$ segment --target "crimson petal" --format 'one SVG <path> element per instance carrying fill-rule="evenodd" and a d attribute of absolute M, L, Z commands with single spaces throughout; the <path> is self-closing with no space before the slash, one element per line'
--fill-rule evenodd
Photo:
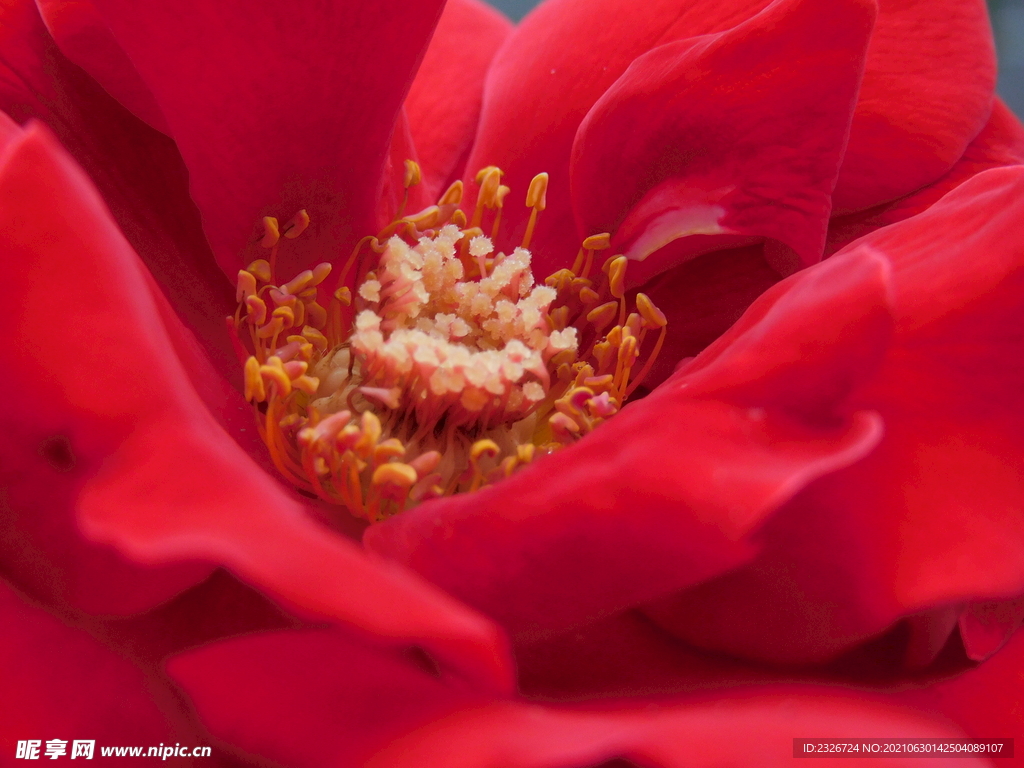
<path fill-rule="evenodd" d="M 476 494 L 431 502 L 368 529 L 363 539 L 369 548 L 405 562 L 454 594 L 497 617 L 521 637 L 572 626 L 723 572 L 752 557 L 755 547 L 745 536 L 807 482 L 856 461 L 873 448 L 880 436 L 880 423 L 873 413 L 834 408 L 850 388 L 875 366 L 890 332 L 885 264 L 869 255 L 830 261 L 800 281 L 781 282 L 753 305 L 723 347 L 714 345 L 687 369 L 574 446 Z"/>
<path fill-rule="evenodd" d="M 19 516 L 11 530 L 28 533 L 23 551 L 39 550 L 12 565 L 18 569 L 47 567 L 75 593 L 79 606 L 95 611 L 130 612 L 149 608 L 203 578 L 216 562 L 308 614 L 354 624 L 395 643 L 422 641 L 452 666 L 501 688 L 510 684 L 501 639 L 492 625 L 404 571 L 371 562 L 350 542 L 317 526 L 299 505 L 249 459 L 212 419 L 191 387 L 150 294 L 143 267 L 109 219 L 97 194 L 44 127 L 33 126 L 6 148 L 0 173 L 2 251 L 12 300 L 11 365 L 18 375 L 3 378 L 4 449 L 34 470 L 12 490 L 10 513 Z M 35 493 L 54 494 L 45 514 L 39 514 Z M 35 583 L 46 587 L 46 574 L 35 574 Z M 25 403 L 46 403 L 43 408 L 25 408 Z M 92 542 L 114 544 L 117 553 Z"/>
<path fill-rule="evenodd" d="M 429 197 L 435 198 L 447 183 L 460 175 L 478 125 L 482 104 L 484 79 L 492 59 L 512 28 L 511 22 L 495 9 L 479 0 L 448 0 L 405 102 L 412 136 L 422 166 Z"/>
<path fill-rule="evenodd" d="M 673 265 L 653 254 L 672 241 L 695 235 L 683 253 L 671 252 L 675 261 L 754 237 L 774 239 L 796 254 L 797 262 L 772 264 L 784 274 L 820 260 L 831 207 L 831 195 L 842 160 L 875 13 L 873 1 L 851 0 L 824 6 L 812 0 L 778 0 L 761 13 L 728 32 L 665 44 L 639 57 L 596 103 L 580 126 L 573 149 L 571 176 L 574 210 L 583 233 L 613 232 L 613 248 L 635 262 L 628 279 L 637 285 Z"/>
<path fill-rule="evenodd" d="M 347 251 L 361 236 L 378 230 L 376 213 L 393 128 L 405 94 L 442 7 L 441 0 L 410 4 L 399 0 L 351 5 L 277 0 L 261 4 L 258 14 L 243 0 L 215 3 L 193 0 L 151 4 L 122 0 L 94 0 L 101 17 L 153 95 L 188 166 L 192 195 L 203 214 L 203 224 L 219 264 L 232 279 L 243 262 L 243 250 L 252 248 L 249 258 L 255 257 L 261 217 L 274 214 L 283 223 L 304 207 L 313 219 L 309 231 L 281 254 L 284 274 Z"/>
<path fill-rule="evenodd" d="M 765 548 L 755 563 L 682 594 L 650 610 L 660 623 L 684 639 L 701 646 L 778 662 L 822 661 L 879 632 L 904 616 L 945 610 L 966 603 L 1009 598 L 1024 592 L 1024 531 L 1019 514 L 1024 502 L 1020 471 L 1024 458 L 1024 418 L 1018 404 L 1024 381 L 1020 312 L 1024 295 L 1024 259 L 1016 236 L 1024 221 L 1024 166 L 989 170 L 965 182 L 924 213 L 875 232 L 829 260 L 873 249 L 892 260 L 896 328 L 891 347 L 873 376 L 850 391 L 850 402 L 877 409 L 885 420 L 885 437 L 875 451 L 862 461 L 809 486 L 771 520 L 762 533 Z M 957 609 L 945 622 L 947 634 L 956 624 Z"/>
<path fill-rule="evenodd" d="M 845 157 L 834 195 L 833 205 L 840 212 L 867 208 L 907 194 L 941 177 L 956 161 L 985 124 L 991 110 L 996 74 L 994 45 L 984 0 L 880 0 L 879 20 L 869 45 L 867 65 Z"/>
<path fill-rule="evenodd" d="M 162 697 L 165 705 L 173 700 L 170 691 L 157 692 L 160 684 L 79 629 L 67 625 L 40 608 L 28 604 L 4 582 L 0 580 L 0 612 L 5 630 L 0 634 L 0 675 L 5 693 L 0 699 L 0 741 L 9 759 L 13 759 L 17 740 L 58 738 L 67 741 L 66 754 L 71 756 L 73 739 L 95 740 L 94 759 L 100 759 L 99 747 L 120 744 L 197 743 L 195 736 L 175 713 L 157 704 Z M 39 757 L 45 759 L 42 746 Z"/>

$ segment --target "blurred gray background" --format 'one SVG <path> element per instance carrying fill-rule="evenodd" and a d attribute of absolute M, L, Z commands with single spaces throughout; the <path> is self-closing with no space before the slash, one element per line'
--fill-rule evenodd
<path fill-rule="evenodd" d="M 1018 116 L 1024 117 L 1024 0 L 988 0 L 996 39 L 1000 71 L 997 91 Z M 536 4 L 536 0 L 490 0 L 491 4 L 499 8 L 513 20 L 518 20 Z"/>

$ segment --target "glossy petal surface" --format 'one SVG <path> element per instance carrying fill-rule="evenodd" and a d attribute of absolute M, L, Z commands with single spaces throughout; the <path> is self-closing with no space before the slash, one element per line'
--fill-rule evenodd
<path fill-rule="evenodd" d="M 13 454 L 31 463 L 33 473 L 22 477 L 9 512 L 35 552 L 24 560 L 30 570 L 54 566 L 89 610 L 128 612 L 153 606 L 208 574 L 212 562 L 224 563 L 245 579 L 306 612 L 354 624 L 393 640 L 434 637 L 439 657 L 498 686 L 508 684 L 499 636 L 489 623 L 403 572 L 373 563 L 346 540 L 319 527 L 219 427 L 197 398 L 160 320 L 140 263 L 112 224 L 93 188 L 44 128 L 36 126 L 8 146 L 0 176 L 5 268 L 14 286 L 13 366 L 22 376 L 4 380 L 5 420 Z M 56 495 L 47 515 L 29 514 L 40 485 Z M 27 411 L 13 406 L 31 398 L 52 407 Z M 114 544 L 121 556 L 84 540 L 79 529 L 91 540 Z M 79 472 L 64 483 L 53 483 L 53 475 Z"/>
<path fill-rule="evenodd" d="M 634 261 L 628 280 L 637 285 L 671 266 L 658 251 L 667 244 L 696 234 L 689 249 L 671 251 L 673 262 L 745 238 L 778 240 L 797 257 L 795 264 L 775 265 L 785 273 L 820 260 L 831 206 L 831 195 L 843 156 L 875 14 L 874 3 L 857 0 L 824 5 L 804 0 L 779 0 L 755 17 L 725 33 L 664 44 L 637 58 L 592 108 L 576 133 L 571 166 L 573 205 L 582 233 L 613 232 L 612 248 Z"/>
<path fill-rule="evenodd" d="M 691 375 L 680 374 L 579 443 L 479 493 L 429 503 L 367 530 L 364 540 L 370 548 L 405 562 L 461 598 L 497 617 L 522 636 L 584 622 L 734 567 L 754 554 L 746 534 L 808 481 L 862 458 L 878 441 L 880 423 L 871 412 L 834 411 L 835 401 L 875 366 L 889 330 L 884 263 L 868 257 L 830 262 L 817 277 L 780 284 L 753 305 L 730 339 L 709 349 L 707 363 Z M 809 331 L 805 314 L 828 305 L 830 323 Z M 777 358 L 762 351 L 778 349 Z"/>
<path fill-rule="evenodd" d="M 203 215 L 203 227 L 221 266 L 230 277 L 257 255 L 263 215 L 275 215 L 284 223 L 303 207 L 314 221 L 309 231 L 282 254 L 282 273 L 291 273 L 349 248 L 363 235 L 377 230 L 377 204 L 383 183 L 391 133 L 403 99 L 441 9 L 439 0 L 408 5 L 397 0 L 349 6 L 313 1 L 263 4 L 258 14 L 242 1 L 212 3 L 194 0 L 146 5 L 124 0 L 96 0 L 98 12 L 156 100 L 189 169 L 190 191 Z"/>
<path fill-rule="evenodd" d="M 764 551 L 753 565 L 701 586 L 653 609 L 658 621 L 689 641 L 737 654 L 787 662 L 821 660 L 881 631 L 900 617 L 972 601 L 1012 598 L 1024 591 L 1024 488 L 1020 481 L 1024 450 L 1019 394 L 1024 383 L 1024 338 L 1019 320 L 1024 292 L 1024 253 L 1016 236 L 1024 216 L 1024 167 L 989 170 L 963 184 L 923 214 L 875 232 L 844 252 L 874 248 L 892 260 L 896 333 L 878 373 L 850 392 L 851 401 L 879 410 L 885 422 L 885 438 L 865 460 L 814 483 L 777 514 L 763 530 Z M 947 624 L 947 633 L 955 627 L 958 610 Z"/>

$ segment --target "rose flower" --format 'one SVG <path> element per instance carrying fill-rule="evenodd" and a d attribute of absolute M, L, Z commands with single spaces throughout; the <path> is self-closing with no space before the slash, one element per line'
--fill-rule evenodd
<path fill-rule="evenodd" d="M 476 0 L 291 1 L 8 0 L 0 9 L 0 252 L 7 275 L 7 347 L 0 436 L 0 669 L 4 758 L 77 756 L 75 742 L 95 742 L 97 760 L 123 745 L 168 748 L 199 765 L 548 767 L 782 765 L 800 738 L 1008 739 L 1019 733 L 1024 703 L 1024 408 L 1024 129 L 996 98 L 991 34 L 982 0 L 657 0 L 547 0 L 517 27 Z M 998 753 L 973 751 L 957 766 L 997 764 Z"/>

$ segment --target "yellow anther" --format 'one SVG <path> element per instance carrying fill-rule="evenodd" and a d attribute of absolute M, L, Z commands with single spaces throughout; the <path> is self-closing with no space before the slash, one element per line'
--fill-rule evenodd
<path fill-rule="evenodd" d="M 304 232 L 310 223 L 310 218 L 305 209 L 300 209 L 285 226 L 283 234 L 285 238 L 292 239 L 296 238 Z"/>
<path fill-rule="evenodd" d="M 333 295 L 335 299 L 339 301 L 345 307 L 351 306 L 352 300 L 352 293 L 350 288 L 346 286 L 343 286 L 336 290 Z"/>
<path fill-rule="evenodd" d="M 483 186 L 485 178 L 495 176 L 499 179 L 504 173 L 496 166 L 485 166 L 478 171 L 475 177 L 475 181 L 478 185 Z"/>
<path fill-rule="evenodd" d="M 637 337 L 631 335 L 624 338 L 619 349 L 619 359 L 622 363 L 624 369 L 627 370 L 635 363 L 638 353 Z"/>
<path fill-rule="evenodd" d="M 605 337 L 607 343 L 613 347 L 617 348 L 622 345 L 624 334 L 624 330 L 622 326 L 617 325 L 608 332 Z"/>
<path fill-rule="evenodd" d="M 272 320 L 275 318 L 280 318 L 282 325 L 282 329 L 292 328 L 295 324 L 295 313 L 291 307 L 286 306 L 282 306 L 275 309 L 271 314 Z"/>
<path fill-rule="evenodd" d="M 313 274 L 312 270 L 304 270 L 289 282 L 281 286 L 281 291 L 286 294 L 296 295 L 303 291 L 306 287 L 310 285 L 313 279 Z"/>
<path fill-rule="evenodd" d="M 301 335 L 318 351 L 322 353 L 326 350 L 329 345 L 328 339 L 314 326 L 307 325 L 302 328 Z"/>
<path fill-rule="evenodd" d="M 548 276 L 544 281 L 546 285 L 552 287 L 561 292 L 567 290 L 575 276 L 570 270 L 563 268 Z"/>
<path fill-rule="evenodd" d="M 424 477 L 434 471 L 440 463 L 442 456 L 440 452 L 434 450 L 421 454 L 409 463 L 416 471 L 419 477 Z"/>
<path fill-rule="evenodd" d="M 269 262 L 263 259 L 256 259 L 245 270 L 250 272 L 260 281 L 264 283 L 270 283 L 272 278 Z"/>
<path fill-rule="evenodd" d="M 516 457 L 521 464 L 528 464 L 533 460 L 536 448 L 533 443 L 525 443 L 517 446 L 517 452 Z"/>
<path fill-rule="evenodd" d="M 264 365 L 260 366 L 259 372 L 263 380 L 268 384 L 273 384 L 277 389 L 277 393 L 278 397 L 282 398 L 286 397 L 290 394 L 292 387 L 290 378 L 285 371 L 283 364 L 280 358 L 276 356 L 271 356 Z"/>
<path fill-rule="evenodd" d="M 451 216 L 451 223 L 460 228 L 464 228 L 468 222 L 466 215 L 461 209 L 456 209 Z"/>
<path fill-rule="evenodd" d="M 247 298 L 256 294 L 257 288 L 256 277 L 251 273 L 244 270 L 240 270 L 237 277 L 236 298 L 236 302 L 240 303 Z"/>
<path fill-rule="evenodd" d="M 266 393 L 263 380 L 260 374 L 260 365 L 258 361 L 255 357 L 250 356 L 246 361 L 244 368 L 244 396 L 247 402 L 263 402 L 266 398 Z"/>
<path fill-rule="evenodd" d="M 556 439 L 563 443 L 569 443 L 580 433 L 580 425 L 571 417 L 561 412 L 556 412 L 550 419 L 549 423 Z"/>
<path fill-rule="evenodd" d="M 265 216 L 263 219 L 264 234 L 260 243 L 263 248 L 271 248 L 277 244 L 280 238 L 279 224 L 277 218 L 270 216 Z M 264 282 L 269 282 L 269 278 Z"/>
<path fill-rule="evenodd" d="M 286 340 L 289 344 L 294 343 L 298 349 L 296 356 L 301 358 L 308 363 L 312 355 L 314 347 L 303 335 L 289 335 Z"/>
<path fill-rule="evenodd" d="M 579 297 L 580 301 L 585 305 L 592 304 L 599 300 L 600 295 L 590 287 L 585 287 L 580 290 Z"/>
<path fill-rule="evenodd" d="M 587 321 L 593 325 L 598 332 L 602 331 L 606 327 L 611 323 L 615 316 L 618 306 L 616 302 L 607 302 L 591 310 L 587 315 Z"/>
<path fill-rule="evenodd" d="M 397 458 L 404 457 L 406 453 L 406 448 L 402 441 L 396 438 L 388 438 L 377 445 L 373 451 L 373 458 L 374 462 L 381 464 L 393 458 Z"/>
<path fill-rule="evenodd" d="M 257 329 L 256 336 L 261 339 L 266 339 L 271 338 L 279 334 L 284 328 L 284 320 L 280 317 L 273 317 L 267 324 Z"/>
<path fill-rule="evenodd" d="M 501 186 L 500 179 L 503 173 L 500 169 L 494 166 L 490 166 L 483 169 L 477 174 L 476 181 L 481 187 L 478 199 L 478 211 L 482 205 L 489 208 L 495 208 L 498 204 L 498 191 Z M 478 221 L 474 221 L 474 225 L 478 224 Z"/>
<path fill-rule="evenodd" d="M 526 198 L 526 206 L 541 211 L 545 210 L 546 206 L 546 195 L 549 179 L 547 172 L 536 175 L 531 181 Z"/>
<path fill-rule="evenodd" d="M 315 302 L 305 303 L 306 322 L 308 326 L 312 326 L 315 329 L 323 329 L 327 323 L 327 310 Z"/>
<path fill-rule="evenodd" d="M 282 364 L 284 369 L 290 380 L 294 380 L 305 374 L 308 369 L 308 363 L 300 360 L 291 360 Z"/>
<path fill-rule="evenodd" d="M 607 249 L 610 244 L 610 233 L 600 233 L 588 237 L 583 241 L 582 246 L 585 249 L 598 251 Z"/>
<path fill-rule="evenodd" d="M 441 209 L 435 205 L 424 209 L 417 213 L 405 217 L 405 219 L 417 229 L 422 230 L 436 226 L 441 221 Z"/>
<path fill-rule="evenodd" d="M 397 462 L 390 462 L 378 466 L 374 471 L 371 482 L 376 486 L 390 485 L 404 490 L 409 488 L 418 480 L 416 470 L 408 464 Z"/>
<path fill-rule="evenodd" d="M 323 282 L 331 272 L 333 268 L 332 264 L 328 262 L 322 262 L 313 267 L 313 279 L 310 286 L 316 286 Z"/>
<path fill-rule="evenodd" d="M 315 394 L 319 387 L 319 378 L 315 377 L 302 375 L 292 381 L 293 387 L 311 396 Z"/>
<path fill-rule="evenodd" d="M 408 188 L 421 183 L 422 175 L 420 165 L 415 161 L 407 158 L 404 162 L 405 172 L 403 182 L 403 187 Z"/>
<path fill-rule="evenodd" d="M 628 261 L 625 256 L 621 255 L 615 258 L 609 263 L 608 274 L 610 292 L 614 298 L 619 299 L 623 297 L 625 289 L 624 286 L 625 277 Z"/>
<path fill-rule="evenodd" d="M 500 449 L 494 441 L 489 439 L 481 439 L 473 443 L 470 450 L 470 461 L 475 466 L 483 457 L 492 458 L 496 456 L 500 453 Z"/>
<path fill-rule="evenodd" d="M 667 323 L 667 319 L 663 312 L 657 308 L 646 294 L 642 293 L 638 293 L 636 297 L 636 306 L 648 327 L 655 328 L 659 328 L 664 327 Z"/>
<path fill-rule="evenodd" d="M 551 325 L 554 330 L 563 330 L 568 326 L 569 312 L 569 307 L 565 306 L 561 306 L 554 309 L 549 313 L 549 317 Z"/>
<path fill-rule="evenodd" d="M 504 199 L 511 191 L 510 187 L 503 185 L 499 185 L 494 194 L 494 206 L 499 208 L 503 206 Z"/>
<path fill-rule="evenodd" d="M 583 379 L 583 384 L 589 388 L 596 392 L 607 391 L 612 386 L 614 378 L 610 373 L 602 376 L 590 376 Z"/>
<path fill-rule="evenodd" d="M 382 434 L 382 426 L 378 417 L 371 411 L 364 411 L 362 415 L 361 424 L 361 435 L 355 446 L 355 450 L 363 457 L 369 456 L 370 453 L 377 444 Z"/>
<path fill-rule="evenodd" d="M 438 201 L 438 206 L 457 205 L 462 201 L 464 191 L 464 187 L 461 180 L 455 180 L 448 188 Z"/>

